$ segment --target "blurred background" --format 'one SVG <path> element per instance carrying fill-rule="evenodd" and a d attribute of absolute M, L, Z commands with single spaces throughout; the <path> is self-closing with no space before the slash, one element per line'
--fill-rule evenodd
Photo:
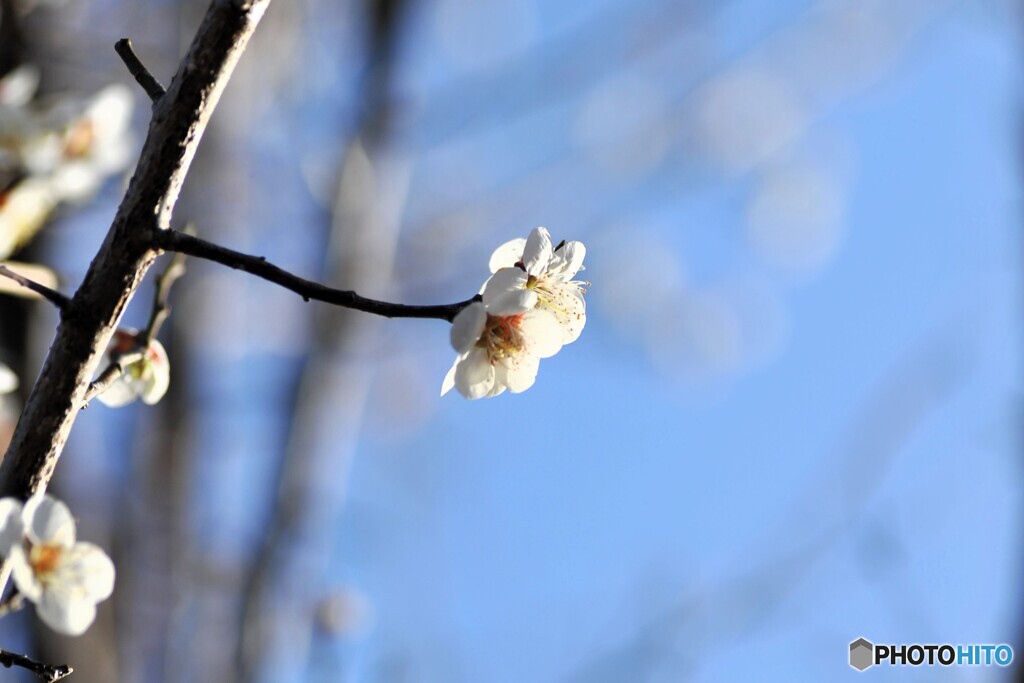
<path fill-rule="evenodd" d="M 580 340 L 543 364 L 536 385 L 524 394 L 474 402 L 437 393 L 454 356 L 442 321 L 381 320 L 324 306 L 220 266 L 192 261 L 171 295 L 174 313 L 161 334 L 173 364 L 170 393 L 157 407 L 89 408 L 80 417 L 52 486 L 80 519 L 80 537 L 110 550 L 118 570 L 116 590 L 85 637 L 56 637 L 27 611 L 0 621 L 0 647 L 74 665 L 74 681 L 176 682 L 569 683 L 853 679 L 847 644 L 861 635 L 876 643 L 1012 643 L 1024 658 L 1021 430 L 1021 6 L 1008 0 L 590 0 L 280 0 L 272 4 L 212 119 L 175 216 L 210 240 L 266 258 L 299 274 L 404 303 L 450 303 L 477 292 L 493 248 L 538 226 L 587 245 L 588 325 Z M 167 84 L 208 3 L 196 0 L 3 0 L 2 70 L 27 62 L 40 68 L 40 97 L 88 96 L 115 82 L 133 86 L 135 151 L 144 135 L 149 107 L 111 48 L 126 35 L 155 75 Z M 114 176 L 89 203 L 60 207 L 16 259 L 46 264 L 72 292 L 108 229 L 125 181 Z M 47 305 L 3 296 L 0 358 L 23 378 L 3 413 L 9 432 L 55 328 Z M 1013 680 L 1013 669 L 873 669 L 879 680 Z M 139 327 L 148 318 L 154 269 L 124 320 Z"/>

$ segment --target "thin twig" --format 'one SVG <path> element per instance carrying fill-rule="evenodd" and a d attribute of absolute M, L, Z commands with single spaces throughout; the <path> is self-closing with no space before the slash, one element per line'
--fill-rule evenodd
<path fill-rule="evenodd" d="M 83 407 L 88 406 L 92 399 L 106 390 L 123 375 L 127 368 L 145 357 L 146 346 L 125 353 L 113 356 L 110 364 L 97 379 L 91 383 L 83 400 Z"/>
<path fill-rule="evenodd" d="M 154 104 L 164 96 L 166 90 L 145 66 L 135 53 L 130 39 L 124 38 L 115 42 L 115 50 L 139 85 L 143 88 Z"/>
<path fill-rule="evenodd" d="M 71 299 L 63 294 L 46 286 L 32 280 L 12 270 L 6 266 L 0 265 L 0 275 L 8 278 L 16 282 L 20 285 L 38 294 L 55 305 L 59 309 L 63 312 L 67 310 L 71 303 Z"/>
<path fill-rule="evenodd" d="M 156 287 L 153 305 L 149 321 L 139 336 L 140 342 L 143 346 L 148 346 L 150 340 L 157 337 L 162 326 L 169 316 L 171 311 L 168 301 L 170 291 L 174 284 L 185 272 L 185 254 L 179 252 L 174 254 L 164 270 L 156 280 Z M 183 230 L 184 234 L 194 235 L 194 228 L 190 225 Z"/>
<path fill-rule="evenodd" d="M 123 375 L 127 368 L 143 359 L 152 339 L 156 337 L 161 327 L 169 316 L 171 311 L 168 301 L 170 290 L 176 280 L 184 274 L 185 270 L 184 262 L 185 254 L 175 253 L 164 270 L 157 278 L 153 306 L 147 326 L 137 336 L 137 346 L 130 351 L 112 355 L 110 364 L 97 379 L 91 383 L 83 400 L 83 406 L 88 406 L 92 399 L 106 390 Z M 185 228 L 185 234 L 191 234 L 193 230 L 191 226 Z"/>
<path fill-rule="evenodd" d="M 4 650 L 0 650 L 0 665 L 8 668 L 15 666 L 29 670 L 39 679 L 48 683 L 54 683 L 68 676 L 74 671 L 70 665 L 50 665 L 35 661 L 25 656 L 9 652 Z"/>
<path fill-rule="evenodd" d="M 316 300 L 338 306 L 391 318 L 412 318 L 439 319 L 451 322 L 460 311 L 475 301 L 479 300 L 479 296 L 453 304 L 433 305 L 410 305 L 391 303 L 362 297 L 353 291 L 336 289 L 297 276 L 270 263 L 264 258 L 241 253 L 184 233 L 168 229 L 158 232 L 156 236 L 157 246 L 163 250 L 182 253 L 244 271 L 281 286 L 300 295 L 305 301 Z"/>

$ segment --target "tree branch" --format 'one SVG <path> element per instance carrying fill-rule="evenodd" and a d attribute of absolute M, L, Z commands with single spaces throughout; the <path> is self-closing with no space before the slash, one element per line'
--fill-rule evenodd
<path fill-rule="evenodd" d="M 32 291 L 54 304 L 57 308 L 63 312 L 67 310 L 70 304 L 71 299 L 65 295 L 44 285 L 36 282 L 12 270 L 6 266 L 0 264 L 0 276 L 7 277 L 25 288 Z"/>
<path fill-rule="evenodd" d="M 155 105 L 166 93 L 165 89 L 146 67 L 135 53 L 130 39 L 124 38 L 115 43 L 115 50 L 137 82 L 145 91 Z"/>
<path fill-rule="evenodd" d="M 54 683 L 68 676 L 74 671 L 70 665 L 49 665 L 35 661 L 25 656 L 9 652 L 4 650 L 0 650 L 0 665 L 9 668 L 13 666 L 21 667 L 30 671 L 41 680 L 50 683 Z"/>
<path fill-rule="evenodd" d="M 26 46 L 23 32 L 18 14 L 15 0 L 0 0 L 0 78 L 22 63 Z"/>
<path fill-rule="evenodd" d="M 128 367 L 144 359 L 150 341 L 157 336 L 161 327 L 169 316 L 171 311 L 168 300 L 171 287 L 185 272 L 184 260 L 186 256 L 180 253 L 173 256 L 164 270 L 157 279 L 152 310 L 147 326 L 138 334 L 138 346 L 129 352 L 112 354 L 110 364 L 97 379 L 91 383 L 82 402 L 86 407 L 96 396 L 102 393 L 123 375 Z M 186 232 L 192 230 L 190 225 Z"/>
<path fill-rule="evenodd" d="M 181 232 L 169 230 L 157 234 L 157 244 L 163 250 L 181 253 L 211 261 L 246 272 L 279 285 L 298 294 L 306 301 L 315 300 L 342 307 L 391 318 L 420 318 L 445 320 L 451 322 L 459 311 L 475 301 L 480 300 L 478 296 L 462 302 L 439 305 L 408 305 L 385 302 L 363 297 L 352 291 L 336 289 L 297 276 L 270 263 L 263 257 L 256 257 L 232 250 Z"/>
<path fill-rule="evenodd" d="M 145 358 L 146 347 L 144 346 L 139 349 L 112 357 L 112 362 L 96 380 L 91 383 L 83 399 L 83 406 L 87 406 L 96 396 L 102 393 L 124 374 L 125 370 L 133 364 Z"/>
<path fill-rule="evenodd" d="M 101 357 L 128 302 L 157 255 L 153 237 L 170 225 L 173 208 L 205 128 L 237 61 L 271 0 L 213 0 L 165 95 L 155 103 L 149 129 L 136 170 L 106 238 L 62 319 L 38 378 L 30 393 L 0 469 L 0 493 L 25 499 L 48 484 Z"/>

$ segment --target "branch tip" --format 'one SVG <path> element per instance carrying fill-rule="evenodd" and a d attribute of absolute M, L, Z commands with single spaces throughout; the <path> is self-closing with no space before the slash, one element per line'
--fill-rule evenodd
<path fill-rule="evenodd" d="M 55 683 L 68 676 L 74 671 L 70 665 L 50 665 L 33 660 L 25 656 L 0 649 L 0 664 L 6 668 L 14 666 L 20 667 L 30 671 L 39 679 L 48 683 Z"/>
<path fill-rule="evenodd" d="M 171 288 L 174 284 L 185 272 L 185 262 L 186 255 L 182 253 L 174 253 L 163 272 L 158 276 L 150 318 L 141 335 L 141 342 L 143 346 L 147 346 L 150 340 L 157 336 L 162 326 L 170 316 L 171 308 L 168 302 Z M 187 226 L 183 234 L 193 234 L 193 227 Z"/>
<path fill-rule="evenodd" d="M 37 294 L 50 302 L 59 309 L 62 313 L 67 311 L 71 303 L 71 299 L 65 295 L 42 284 L 28 278 L 18 273 L 4 265 L 0 265 L 0 276 L 7 277 L 25 288 Z"/>
<path fill-rule="evenodd" d="M 162 98 L 166 90 L 141 61 L 134 51 L 130 38 L 122 38 L 115 43 L 115 50 L 139 85 L 144 89 L 154 105 Z"/>
<path fill-rule="evenodd" d="M 97 379 L 90 384 L 82 401 L 82 406 L 87 407 L 96 396 L 102 393 L 123 375 L 127 368 L 145 357 L 145 346 L 122 354 L 112 356 L 110 364 Z"/>

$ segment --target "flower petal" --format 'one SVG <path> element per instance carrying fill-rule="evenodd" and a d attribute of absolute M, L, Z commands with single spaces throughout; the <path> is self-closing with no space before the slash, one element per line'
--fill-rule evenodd
<path fill-rule="evenodd" d="M 13 107 L 22 107 L 28 103 L 36 92 L 40 79 L 40 74 L 37 68 L 26 65 L 21 65 L 7 73 L 0 81 L 0 106 Z"/>
<path fill-rule="evenodd" d="M 455 386 L 462 395 L 470 399 L 482 398 L 488 395 L 494 387 L 495 381 L 495 370 L 489 361 L 485 349 L 474 348 L 467 356 L 458 363 L 455 375 Z"/>
<path fill-rule="evenodd" d="M 73 547 L 65 552 L 56 573 L 56 582 L 69 586 L 93 602 L 97 602 L 107 599 L 113 592 L 115 577 L 115 570 L 112 561 L 102 549 L 92 543 L 76 543 Z"/>
<path fill-rule="evenodd" d="M 453 363 L 446 375 L 443 381 L 440 396 L 444 396 L 454 387 L 455 381 L 455 375 L 457 366 L 464 356 L 460 354 Z"/>
<path fill-rule="evenodd" d="M 545 358 L 555 355 L 563 345 L 563 330 L 555 317 L 549 311 L 539 309 L 525 314 L 520 324 L 520 329 L 527 341 L 529 354 L 541 358 Z"/>
<path fill-rule="evenodd" d="M 528 282 L 528 275 L 522 270 L 518 268 L 504 268 L 499 270 L 486 281 L 481 292 L 483 304 L 490 309 L 495 300 L 506 293 L 525 290 Z"/>
<path fill-rule="evenodd" d="M 77 636 L 85 632 L 95 619 L 96 611 L 95 603 L 66 586 L 53 586 L 44 591 L 41 599 L 37 603 L 37 615 L 53 630 L 66 635 Z"/>
<path fill-rule="evenodd" d="M 521 354 L 511 362 L 499 363 L 495 366 L 497 382 L 508 387 L 510 393 L 520 393 L 528 389 L 534 384 L 539 367 L 540 358 L 529 354 Z"/>
<path fill-rule="evenodd" d="M 0 498 L 0 557 L 8 554 L 13 546 L 20 544 L 25 528 L 22 519 L 22 504 L 20 500 L 12 497 Z"/>
<path fill-rule="evenodd" d="M 29 540 L 34 544 L 43 543 L 49 545 L 57 545 L 63 547 L 71 547 L 75 542 L 75 521 L 68 508 L 64 503 L 45 494 L 37 493 L 26 502 L 23 508 L 23 520 Z"/>
<path fill-rule="evenodd" d="M 536 306 L 538 299 L 537 294 L 531 290 L 522 289 L 518 290 L 507 291 L 496 296 L 487 307 L 487 313 L 496 316 L 506 316 L 517 315 L 531 310 Z"/>
<path fill-rule="evenodd" d="M 100 402 L 109 407 L 115 408 L 122 407 L 131 403 L 138 399 L 143 391 L 143 384 L 126 374 L 113 382 L 107 389 L 106 389 L 96 397 Z"/>
<path fill-rule="evenodd" d="M 503 268 L 512 267 L 523 258 L 524 249 L 527 241 L 525 238 L 516 238 L 499 246 L 493 253 L 489 262 L 490 273 L 494 273 Z"/>
<path fill-rule="evenodd" d="M 89 104 L 84 115 L 96 129 L 95 134 L 98 144 L 104 144 L 108 145 L 116 142 L 116 138 L 126 132 L 130 124 L 131 117 L 134 107 L 135 97 L 133 91 L 123 84 L 113 84 L 98 92 Z"/>
<path fill-rule="evenodd" d="M 586 247 L 582 242 L 572 241 L 564 244 L 554 252 L 549 272 L 554 279 L 563 282 L 568 282 L 578 273 L 582 266 L 586 253 Z"/>
<path fill-rule="evenodd" d="M 473 302 L 457 314 L 453 321 L 450 336 L 452 346 L 458 353 L 466 353 L 476 344 L 484 330 L 487 315 L 484 305 L 479 302 Z"/>
<path fill-rule="evenodd" d="M 105 178 L 103 174 L 91 163 L 84 158 L 63 162 L 53 173 L 50 179 L 52 188 L 57 197 L 62 201 L 79 204 L 88 200 L 99 190 Z"/>
<path fill-rule="evenodd" d="M 501 384 L 496 381 L 494 386 L 492 389 L 484 398 L 491 398 L 499 395 L 505 392 L 507 388 L 505 384 Z"/>
<path fill-rule="evenodd" d="M 158 340 L 151 340 L 143 364 L 141 397 L 144 403 L 151 405 L 156 404 L 165 394 L 169 386 L 170 374 L 170 367 L 168 357 L 164 348 Z"/>
<path fill-rule="evenodd" d="M 548 311 L 554 316 L 562 329 L 562 344 L 568 344 L 578 339 L 586 323 L 586 310 L 585 301 L 579 287 L 572 283 L 561 284 L 549 283 L 540 297 L 539 309 Z"/>
<path fill-rule="evenodd" d="M 4 394 L 9 393 L 17 389 L 19 382 L 17 375 L 5 364 L 0 363 L 0 394 Z"/>
<path fill-rule="evenodd" d="M 42 226 L 56 206 L 58 199 L 51 180 L 29 177 L 22 181 L 6 192 L 3 205 L 0 209 L 0 257 L 6 258 L 18 247 L 31 239 Z"/>
<path fill-rule="evenodd" d="M 30 564 L 26 553 L 21 544 L 11 547 L 9 558 L 12 571 L 12 577 L 19 592 L 31 601 L 38 602 L 42 596 L 43 588 Z"/>
<path fill-rule="evenodd" d="M 553 249 L 550 235 L 545 227 L 538 227 L 533 230 L 527 239 L 523 255 L 523 261 L 526 272 L 531 275 L 538 276 L 546 270 L 553 255 Z"/>

